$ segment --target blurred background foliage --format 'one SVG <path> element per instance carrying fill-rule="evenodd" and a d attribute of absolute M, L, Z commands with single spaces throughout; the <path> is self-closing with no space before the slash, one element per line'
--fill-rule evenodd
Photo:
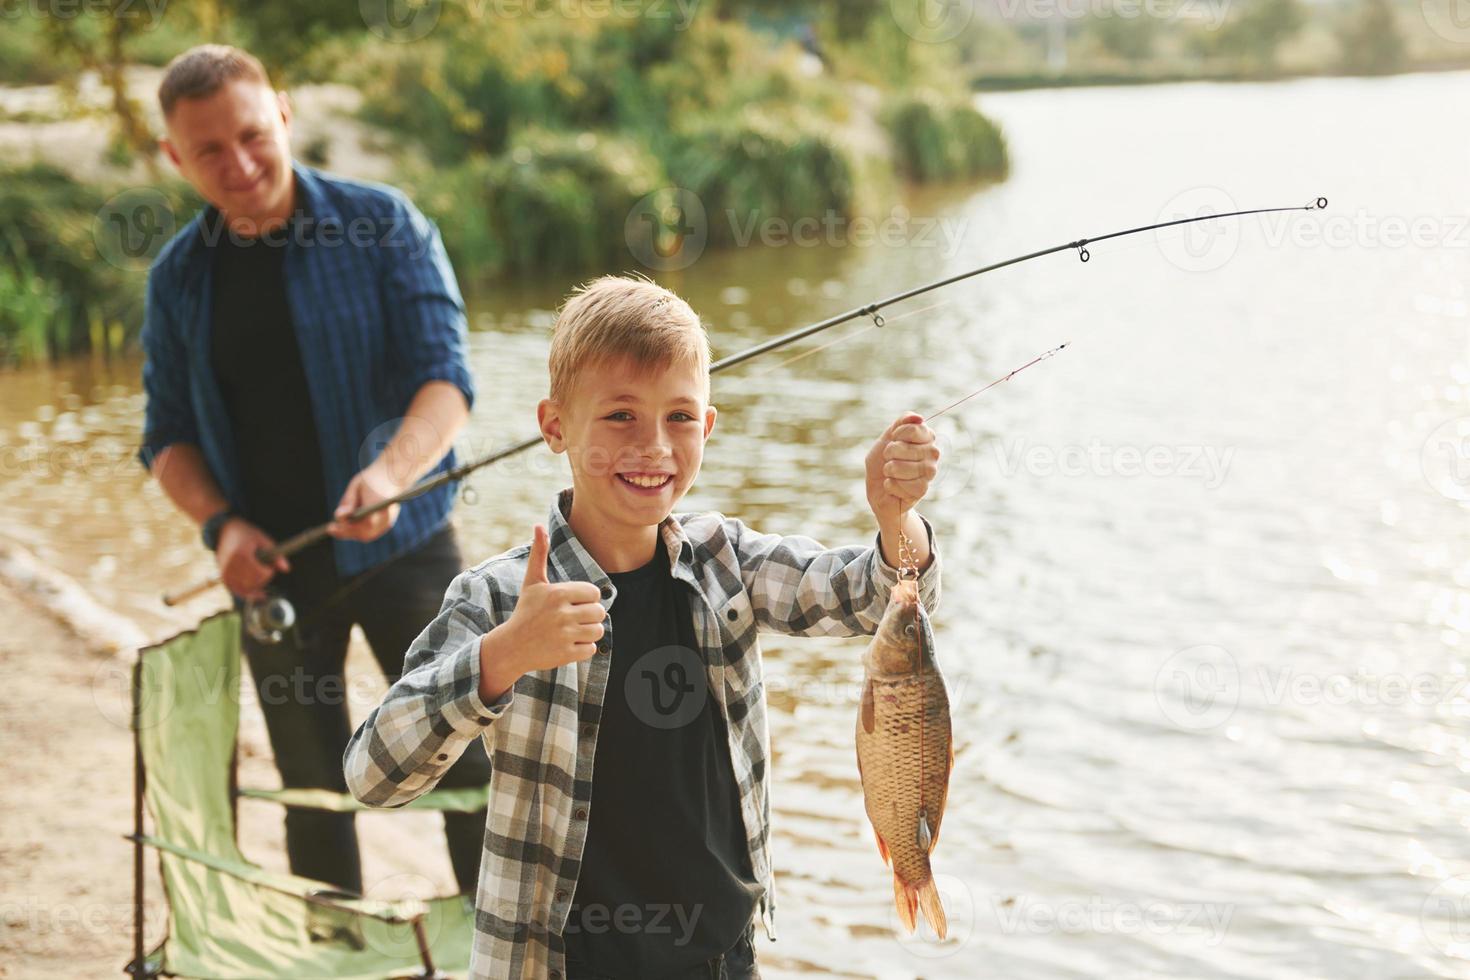
<path fill-rule="evenodd" d="M 604 0 L 339 0 L 308 4 L 273 0 L 24 0 L 0 24 L 0 97 L 23 86 L 53 86 L 61 106 L 25 98 L 0 103 L 0 122 L 38 125 L 90 114 L 113 133 L 97 167 L 0 164 L 0 363 L 126 344 L 136 335 L 143 274 L 99 261 L 93 231 L 98 208 L 123 186 L 153 185 L 181 206 L 178 225 L 198 206 L 154 150 L 160 124 L 152 102 L 157 67 L 196 42 L 238 43 L 259 55 L 282 87 L 347 86 L 355 93 L 355 112 L 391 165 L 388 174 L 439 224 L 460 278 L 469 286 L 495 277 L 576 274 L 629 265 L 623 225 L 632 206 L 653 190 L 678 186 L 697 193 L 710 217 L 711 245 L 730 245 L 735 228 L 752 220 L 855 215 L 886 210 L 900 182 L 1001 180 L 1009 168 L 1004 135 L 975 107 L 974 90 L 1191 78 L 1263 78 L 1322 72 L 1375 73 L 1447 65 L 1466 54 L 1425 29 L 1410 0 L 1206 0 L 1168 5 L 1167 16 L 1123 16 L 1106 4 L 977 4 L 960 29 L 936 41 L 904 10 L 926 0 L 654 0 L 614 4 Z M 297 156 L 317 165 L 335 160 L 329 137 L 297 140 Z M 432 15 L 432 29 L 418 37 L 401 26 Z M 128 83 L 140 66 L 154 66 L 148 84 Z"/>

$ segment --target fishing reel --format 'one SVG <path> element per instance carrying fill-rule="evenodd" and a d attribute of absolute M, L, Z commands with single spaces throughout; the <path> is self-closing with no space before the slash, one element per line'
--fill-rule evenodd
<path fill-rule="evenodd" d="M 296 623 L 296 612 L 289 600 L 279 595 L 269 595 L 263 600 L 251 600 L 246 603 L 243 615 L 245 628 L 248 634 L 259 643 L 273 646 L 279 644 L 287 633 Z"/>

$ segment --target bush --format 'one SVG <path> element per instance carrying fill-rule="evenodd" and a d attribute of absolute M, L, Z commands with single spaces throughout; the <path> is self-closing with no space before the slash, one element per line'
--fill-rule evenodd
<path fill-rule="evenodd" d="M 1002 176 L 1009 166 L 1003 137 L 997 126 L 967 103 L 947 103 L 928 91 L 903 96 L 891 103 L 881 115 L 892 140 L 897 170 L 908 179 L 919 182 Z"/>
<path fill-rule="evenodd" d="M 833 214 L 851 217 L 856 194 L 854 162 L 847 152 L 817 128 L 779 123 L 758 113 L 746 113 L 737 119 L 704 125 L 681 133 L 669 164 L 673 183 L 699 196 L 709 219 L 709 242 L 716 245 L 731 244 L 736 227 L 757 218 L 777 217 L 789 220 Z M 725 220 L 732 211 L 734 220 Z"/>
<path fill-rule="evenodd" d="M 496 158 L 477 157 L 447 171 L 436 171 L 413 182 L 424 188 L 414 192 L 419 205 L 439 226 L 452 261 L 462 274 L 545 273 L 577 271 L 618 262 L 625 256 L 623 230 L 627 216 L 638 200 L 665 182 L 656 161 L 630 141 L 589 133 L 567 133 L 531 128 L 516 135 L 508 152 Z"/>
<path fill-rule="evenodd" d="M 147 237 L 150 253 L 137 257 L 135 267 L 125 268 L 100 255 L 96 236 L 99 218 L 113 191 L 80 181 L 50 165 L 35 164 L 17 169 L 0 171 L 0 269 L 5 281 L 0 288 L 6 298 L 0 302 L 0 332 L 11 338 L 7 356 L 35 355 L 38 318 L 45 318 L 45 347 L 54 357 L 80 352 L 96 342 L 116 347 L 135 337 L 141 328 L 146 263 L 166 241 L 162 235 Z M 181 226 L 198 205 L 198 200 L 182 183 L 158 187 Z"/>

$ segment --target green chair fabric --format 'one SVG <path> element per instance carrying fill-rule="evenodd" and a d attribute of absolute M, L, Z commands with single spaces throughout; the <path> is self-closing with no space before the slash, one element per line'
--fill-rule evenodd
<path fill-rule="evenodd" d="M 241 658 L 238 615 L 228 611 L 204 620 L 199 627 L 141 651 L 133 676 L 134 727 L 144 776 L 144 797 L 154 833 L 131 837 L 158 852 L 169 911 L 169 934 L 145 959 L 143 973 L 192 978 L 326 978 L 372 980 L 426 975 L 420 940 L 427 946 L 435 968 L 449 975 L 466 975 L 473 934 L 473 903 L 468 895 L 385 903 L 344 895 L 329 885 L 296 876 L 268 872 L 250 863 L 236 846 L 233 780 L 238 723 Z M 338 811 L 365 809 L 351 797 L 323 790 L 240 790 L 239 795 Z M 440 791 L 421 797 L 420 808 L 471 811 L 485 807 L 487 789 Z"/>

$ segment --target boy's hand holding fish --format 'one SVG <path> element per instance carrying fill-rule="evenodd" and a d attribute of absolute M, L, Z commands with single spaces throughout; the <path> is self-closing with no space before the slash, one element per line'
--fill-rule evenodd
<path fill-rule="evenodd" d="M 940 452 L 934 433 L 924 422 L 923 416 L 914 412 L 906 412 L 893 422 L 874 444 L 866 458 L 866 489 L 868 501 L 879 523 L 883 557 L 892 566 L 899 567 L 899 519 L 902 512 L 903 525 L 917 568 L 921 571 L 928 566 L 931 558 L 925 527 L 911 507 L 925 496 L 938 471 Z"/>

